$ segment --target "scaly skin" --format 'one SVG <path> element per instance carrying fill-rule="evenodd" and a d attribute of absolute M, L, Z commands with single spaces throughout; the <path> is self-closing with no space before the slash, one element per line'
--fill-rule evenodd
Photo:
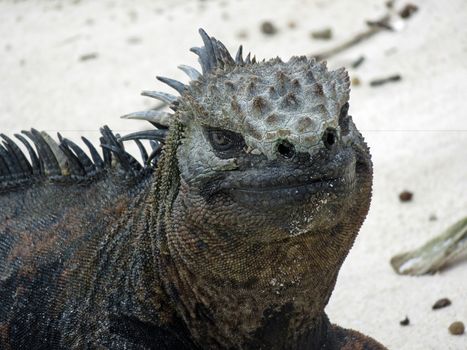
<path fill-rule="evenodd" d="M 277 59 L 259 63 L 241 58 L 241 50 L 234 61 L 222 44 L 201 31 L 205 47 L 193 50 L 200 56 L 203 75 L 191 68 L 185 69 L 193 79 L 189 85 L 161 78 L 181 93 L 179 98 L 150 92 L 146 94 L 169 102 L 175 114 L 151 111 L 128 116 L 148 120 L 163 131 L 131 135 L 121 139 L 162 138 L 165 145 L 154 172 L 136 170 L 119 143 L 106 135 L 107 165 L 101 175 L 81 184 L 68 180 L 80 167 L 70 168 L 73 156 L 66 152 L 66 141 L 56 144 L 47 135 L 35 140 L 41 160 L 46 158 L 47 144 L 58 161 L 43 167 L 56 176 L 43 175 L 39 180 L 15 186 L 10 177 L 0 198 L 0 262 L 0 297 L 0 347 L 7 349 L 102 349 L 385 349 L 381 344 L 359 333 L 332 325 L 323 311 L 333 290 L 339 269 L 352 245 L 368 210 L 371 195 L 372 167 L 368 149 L 348 114 L 349 78 L 343 69 L 331 72 L 322 64 L 303 57 L 294 57 L 287 64 Z"/>

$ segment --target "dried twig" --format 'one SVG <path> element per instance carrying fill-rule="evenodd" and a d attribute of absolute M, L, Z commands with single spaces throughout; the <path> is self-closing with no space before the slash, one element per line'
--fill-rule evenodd
<path fill-rule="evenodd" d="M 365 57 L 363 56 L 361 56 L 351 64 L 351 67 L 355 69 L 359 67 L 365 60 Z"/>
<path fill-rule="evenodd" d="M 370 82 L 370 86 L 375 87 L 383 85 L 390 82 L 394 82 L 399 81 L 402 79 L 400 75 L 399 74 L 395 74 L 388 77 L 373 80 Z M 403 200 L 405 199 L 401 198 L 402 201 L 405 201 Z M 405 195 L 403 196 L 408 196 L 406 195 Z M 409 200 L 412 198 L 408 199 Z"/>
<path fill-rule="evenodd" d="M 384 30 L 394 31 L 391 21 L 391 14 L 395 16 L 399 16 L 404 19 L 410 18 L 418 9 L 418 7 L 412 4 L 408 4 L 397 14 L 394 13 L 394 1 L 389 0 L 386 4 L 389 13 L 379 19 L 365 21 L 368 26 L 367 30 L 361 32 L 344 42 L 326 51 L 320 53 L 309 55 L 319 60 L 327 59 L 370 38 Z"/>
<path fill-rule="evenodd" d="M 323 52 L 316 54 L 310 55 L 318 60 L 323 60 L 335 55 L 364 41 L 372 37 L 376 34 L 387 29 L 382 26 L 378 25 L 379 26 L 371 26 L 366 30 L 362 32 L 357 34 L 352 38 L 340 44 L 333 48 Z M 379 23 L 389 23 L 390 16 L 387 15 L 378 20 L 372 22 Z"/>
<path fill-rule="evenodd" d="M 393 268 L 398 274 L 411 275 L 420 275 L 430 273 L 435 273 L 450 263 L 463 256 L 467 253 L 467 216 L 448 228 L 440 235 L 434 238 L 422 246 L 415 250 L 393 256 L 390 262 Z"/>

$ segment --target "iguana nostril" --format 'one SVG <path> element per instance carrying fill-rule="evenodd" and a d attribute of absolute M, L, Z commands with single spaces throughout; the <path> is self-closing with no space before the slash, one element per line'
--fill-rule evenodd
<path fill-rule="evenodd" d="M 287 159 L 288 159 L 292 158 L 295 154 L 295 149 L 294 145 L 287 141 L 288 140 L 284 140 L 277 144 L 277 152 L 283 157 Z"/>
<path fill-rule="evenodd" d="M 324 133 L 322 138 L 323 142 L 326 147 L 326 148 L 330 149 L 334 146 L 337 141 L 337 133 L 335 129 L 331 128 L 327 128 Z"/>

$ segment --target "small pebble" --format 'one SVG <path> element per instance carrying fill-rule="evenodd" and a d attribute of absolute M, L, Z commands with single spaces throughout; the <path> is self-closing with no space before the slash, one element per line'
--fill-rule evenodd
<path fill-rule="evenodd" d="M 130 44 L 134 44 L 132 45 L 139 44 L 140 44 L 142 40 L 140 37 L 136 36 L 132 36 L 128 38 L 127 39 L 127 43 Z"/>
<path fill-rule="evenodd" d="M 138 18 L 138 13 L 134 10 L 130 10 L 128 13 L 128 15 L 131 21 L 135 22 Z"/>
<path fill-rule="evenodd" d="M 386 56 L 390 56 L 393 55 L 398 52 L 398 49 L 396 47 L 392 47 L 384 51 L 384 53 Z"/>
<path fill-rule="evenodd" d="M 248 38 L 248 32 L 246 30 L 242 30 L 237 33 L 237 37 L 241 39 L 245 39 Z"/>
<path fill-rule="evenodd" d="M 409 191 L 405 190 L 399 194 L 399 198 L 401 202 L 408 202 L 412 200 L 413 198 L 413 193 Z"/>
<path fill-rule="evenodd" d="M 410 321 L 408 317 L 406 315 L 405 319 L 400 321 L 400 325 L 403 326 L 408 326 L 410 323 Z"/>
<path fill-rule="evenodd" d="M 351 80 L 351 85 L 354 86 L 360 86 L 361 84 L 361 82 L 359 78 L 355 76 L 356 77 L 352 77 Z"/>
<path fill-rule="evenodd" d="M 332 38 L 332 29 L 330 28 L 325 28 L 321 30 L 312 31 L 310 34 L 313 39 L 328 40 Z"/>
<path fill-rule="evenodd" d="M 433 310 L 435 310 L 447 307 L 447 306 L 451 305 L 451 301 L 447 298 L 443 298 L 438 300 L 437 300 L 433 306 L 432 307 Z"/>
<path fill-rule="evenodd" d="M 351 67 L 355 69 L 357 68 L 364 62 L 365 58 L 364 56 L 360 56 L 360 57 L 353 62 L 352 61 Z"/>
<path fill-rule="evenodd" d="M 464 334 L 465 330 L 465 326 L 464 326 L 463 322 L 459 321 L 454 321 L 449 327 L 449 332 L 453 335 L 460 335 Z"/>
<path fill-rule="evenodd" d="M 79 57 L 80 61 L 86 61 L 90 60 L 95 59 L 99 56 L 98 55 L 97 53 L 87 53 L 89 54 L 85 54 Z"/>
<path fill-rule="evenodd" d="M 294 29 L 298 26 L 297 25 L 295 21 L 289 21 L 287 24 L 288 28 L 293 29 Z"/>
<path fill-rule="evenodd" d="M 269 21 L 266 21 L 262 23 L 260 28 L 261 28 L 262 33 L 266 34 L 267 35 L 273 35 L 277 33 L 277 29 L 273 23 Z"/>
<path fill-rule="evenodd" d="M 431 214 L 429 217 L 429 221 L 436 221 L 437 220 L 437 216 L 435 214 Z"/>
<path fill-rule="evenodd" d="M 407 19 L 411 17 L 414 13 L 418 11 L 418 7 L 416 5 L 408 3 L 399 13 L 400 17 L 404 19 Z"/>

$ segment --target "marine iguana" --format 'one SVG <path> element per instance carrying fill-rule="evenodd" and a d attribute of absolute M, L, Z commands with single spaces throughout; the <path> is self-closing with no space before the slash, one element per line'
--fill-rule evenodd
<path fill-rule="evenodd" d="M 198 55 L 202 73 L 188 66 L 179 66 L 192 80 L 187 84 L 163 77 L 157 78 L 177 90 L 180 96 L 146 90 L 143 94 L 167 103 L 173 112 L 154 109 L 126 116 L 151 122 L 156 128 L 120 137 L 105 127 L 101 129 L 102 154 L 84 137 L 90 156 L 75 143 L 59 135 L 59 142 L 34 129 L 15 135 L 29 154 L 28 158 L 13 139 L 3 135 L 0 157 L 0 349 L 385 349 L 379 343 L 357 332 L 331 325 L 324 311 L 341 266 L 369 209 L 372 181 L 372 167 L 369 150 L 348 114 L 349 78 L 344 68 L 330 72 L 324 63 L 303 56 L 258 62 L 248 54 L 244 59 L 241 45 L 234 59 L 222 43 L 200 30 L 204 46 L 191 50 Z M 125 151 L 124 142 L 134 139 L 141 151 L 143 165 Z M 150 155 L 141 140 L 151 140 Z"/>

